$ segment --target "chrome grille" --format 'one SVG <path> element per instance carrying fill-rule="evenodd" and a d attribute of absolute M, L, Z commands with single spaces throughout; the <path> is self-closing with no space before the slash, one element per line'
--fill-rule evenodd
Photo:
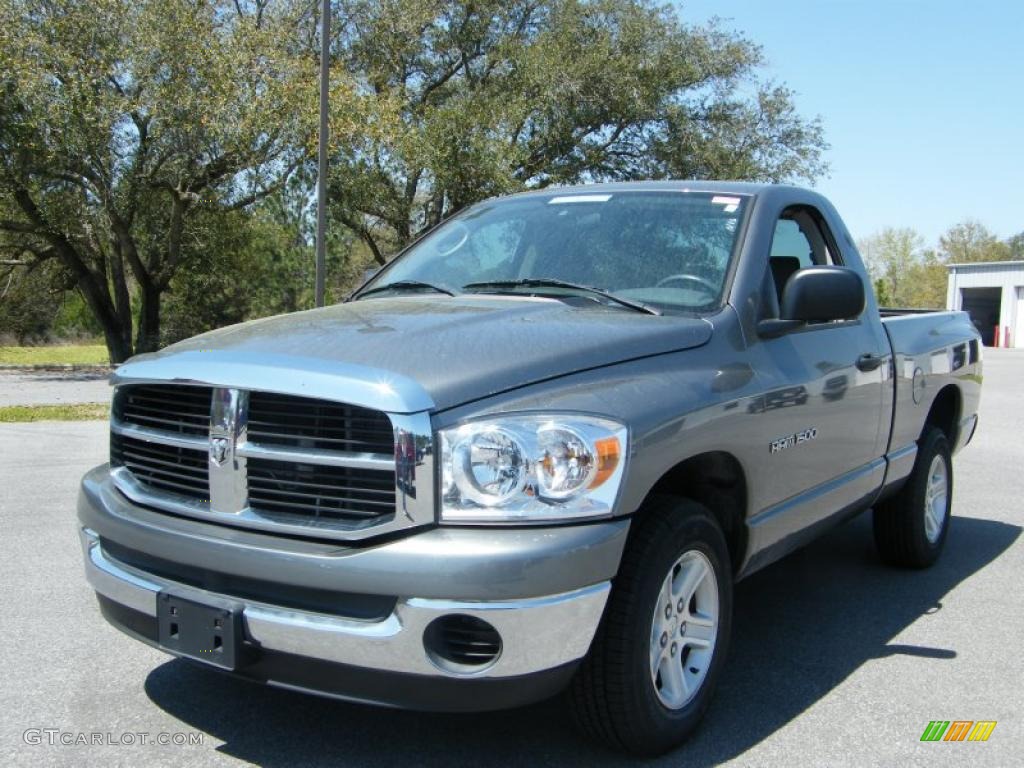
<path fill-rule="evenodd" d="M 145 385 L 126 388 L 116 403 L 118 417 L 124 422 L 160 430 L 206 437 L 209 430 L 212 387 L 184 386 Z"/>
<path fill-rule="evenodd" d="M 311 527 L 328 538 L 356 538 L 433 521 L 429 416 L 394 416 L 369 408 L 300 396 L 207 386 L 126 382 L 117 387 L 112 410 L 111 459 L 113 481 L 131 499 L 145 505 L 215 521 L 267 530 L 309 535 Z M 395 435 L 404 443 L 416 440 L 421 449 L 399 455 L 403 482 L 397 484 Z M 419 499 L 415 482 L 417 465 L 425 465 L 421 478 Z"/>
<path fill-rule="evenodd" d="M 205 502 L 209 496 L 209 481 L 207 455 L 196 450 L 144 441 L 112 432 L 111 439 L 111 466 L 124 467 L 131 472 L 138 482 L 155 490 L 168 492 Z"/>
<path fill-rule="evenodd" d="M 390 454 L 393 450 L 393 431 L 391 423 L 385 414 L 374 410 L 309 398 L 260 392 L 251 392 L 247 428 L 250 441 L 268 445 L 292 446 L 319 450 L 352 451 Z"/>
<path fill-rule="evenodd" d="M 256 459 L 250 459 L 248 463 L 249 503 L 252 508 L 278 514 L 309 516 L 318 519 L 365 520 L 392 513 L 395 508 L 395 472 L 331 466 L 322 466 Z"/>

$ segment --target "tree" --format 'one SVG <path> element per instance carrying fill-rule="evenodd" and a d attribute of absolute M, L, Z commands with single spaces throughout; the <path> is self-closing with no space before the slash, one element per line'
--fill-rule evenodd
<path fill-rule="evenodd" d="M 947 263 L 959 263 L 1001 261 L 1008 260 L 1014 256 L 1009 244 L 1001 241 L 980 222 L 973 219 L 966 219 L 952 227 L 940 237 L 939 248 L 943 260 Z"/>
<path fill-rule="evenodd" d="M 358 84 L 354 95 L 366 120 L 364 131 L 332 143 L 331 213 L 363 240 L 377 261 L 462 207 L 486 197 L 533 187 L 594 180 L 675 177 L 706 177 L 778 181 L 814 177 L 824 171 L 822 126 L 797 116 L 789 90 L 756 79 L 762 59 L 759 47 L 714 23 L 705 27 L 687 26 L 669 9 L 640 0 L 336 0 L 339 33 L 333 43 L 334 67 Z M 332 120 L 342 119 L 353 104 L 333 106 Z"/>
<path fill-rule="evenodd" d="M 1024 259 L 1024 232 L 1020 232 L 1007 239 L 1006 243 L 1010 252 L 1010 258 L 1014 260 L 1020 260 Z"/>
<path fill-rule="evenodd" d="M 885 307 L 895 305 L 889 294 L 888 284 L 884 278 L 874 278 L 873 284 L 876 300 L 879 306 Z"/>
<path fill-rule="evenodd" d="M 212 329 L 253 318 L 303 309 L 313 305 L 314 277 L 314 260 L 309 209 L 309 178 L 294 178 L 285 189 L 265 199 L 248 210 L 215 215 L 200 213 L 195 223 L 203 251 L 190 253 L 172 281 L 165 302 L 165 320 L 162 326 L 161 343 L 166 344 Z M 341 296 L 357 277 L 353 273 L 365 260 L 352 253 L 352 234 L 340 226 L 331 226 L 327 237 L 328 299 Z"/>
<path fill-rule="evenodd" d="M 315 117 L 315 65 L 295 44 L 300 12 L 289 1 L 272 6 L 265 0 L 0 0 L 0 226 L 3 257 L 14 260 L 58 262 L 70 275 L 102 328 L 112 363 L 157 347 L 160 336 L 161 300 L 189 253 L 202 252 L 202 227 L 216 227 L 216 218 L 246 208 L 281 187 L 304 157 Z"/>
<path fill-rule="evenodd" d="M 934 250 L 924 250 L 924 239 L 912 228 L 895 228 L 889 227 L 859 242 L 858 247 L 875 287 L 876 299 L 881 306 L 916 308 L 940 308 L 945 306 L 946 290 L 946 267 Z"/>
<path fill-rule="evenodd" d="M 928 309 L 941 309 L 946 307 L 948 276 L 946 264 L 934 250 L 929 249 L 922 253 L 916 263 L 911 266 L 906 284 L 905 302 L 900 306 Z"/>
<path fill-rule="evenodd" d="M 858 249 L 862 255 L 872 279 L 885 286 L 885 303 L 896 306 L 913 306 L 910 302 L 910 288 L 913 268 L 920 262 L 924 241 L 920 234 L 909 228 L 898 228 L 888 227 L 858 243 Z"/>

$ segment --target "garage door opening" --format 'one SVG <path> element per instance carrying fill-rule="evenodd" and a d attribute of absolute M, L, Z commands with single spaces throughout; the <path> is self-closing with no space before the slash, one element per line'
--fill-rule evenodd
<path fill-rule="evenodd" d="M 1001 288 L 962 288 L 961 293 L 962 300 L 961 305 L 963 311 L 968 312 L 973 323 L 981 335 L 983 345 L 988 346 L 995 346 L 995 339 L 996 327 L 1000 324 L 1001 301 Z"/>

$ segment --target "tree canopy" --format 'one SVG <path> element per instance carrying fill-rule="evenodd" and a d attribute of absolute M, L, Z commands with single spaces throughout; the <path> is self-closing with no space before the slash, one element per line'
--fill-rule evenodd
<path fill-rule="evenodd" d="M 951 227 L 940 238 L 939 247 L 945 262 L 950 263 L 959 263 L 1003 261 L 1013 258 L 1013 238 L 1003 242 L 980 222 L 974 219 L 967 219 Z"/>
<path fill-rule="evenodd" d="M 925 249 L 922 236 L 911 228 L 886 228 L 860 241 L 858 247 L 871 275 L 879 303 L 885 306 L 915 308 L 943 308 L 946 304 L 948 264 L 960 263 L 1002 261 L 1014 258 L 1015 250 L 1024 238 L 1020 235 L 1002 241 L 981 223 L 972 219 L 966 219 L 949 228 L 939 239 L 939 250 Z"/>
<path fill-rule="evenodd" d="M 191 259 L 203 260 L 206 242 L 194 224 L 199 213 L 226 212 L 246 207 L 280 187 L 304 157 L 316 90 L 309 83 L 315 65 L 292 52 L 296 17 L 288 4 L 143 0 L 0 0 L 0 227 L 4 252 L 17 258 L 57 261 L 72 277 L 103 329 L 113 362 L 156 347 L 159 339 L 160 299 L 181 266 Z"/>
<path fill-rule="evenodd" d="M 701 28 L 684 24 L 674 11 L 642 0 L 487 0 L 470 3 L 454 0 L 341 0 L 336 4 L 341 27 L 334 44 L 335 66 L 351 81 L 368 129 L 333 144 L 331 172 L 332 214 L 364 239 L 378 261 L 460 208 L 489 196 L 553 184 L 643 178 L 711 178 L 777 181 L 814 178 L 824 170 L 820 154 L 825 146 L 820 123 L 798 116 L 788 89 L 758 80 L 762 51 L 750 41 L 715 24 Z M 336 100 L 332 111 L 335 119 L 352 107 Z"/>
<path fill-rule="evenodd" d="M 0 0 L 0 260 L 9 265 L 42 265 L 21 287 L 47 280 L 75 287 L 103 332 L 113 363 L 154 348 L 162 341 L 161 312 L 168 292 L 174 335 L 195 330 L 195 323 L 244 317 L 239 281 L 283 281 L 310 252 L 308 231 L 317 110 L 318 4 L 303 0 Z M 546 185 L 613 179 L 684 177 L 774 180 L 812 179 L 824 171 L 822 126 L 797 114 L 791 92 L 759 77 L 763 54 L 753 42 L 718 25 L 688 26 L 674 10 L 636 0 L 334 0 L 331 48 L 331 218 L 361 241 L 355 252 L 380 261 L 444 217 L 486 196 Z M 338 272 L 351 279 L 357 259 L 338 265 L 351 240 L 334 231 Z M 269 203 L 292 183 L 286 226 Z M 184 308 L 205 301 L 221 309 L 187 314 Z M 293 306 L 266 293 L 267 311 Z M 272 270 L 253 264 L 254 254 L 278 260 Z"/>

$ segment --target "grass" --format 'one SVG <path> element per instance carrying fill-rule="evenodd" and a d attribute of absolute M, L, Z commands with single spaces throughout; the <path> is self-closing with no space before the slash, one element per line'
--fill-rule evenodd
<path fill-rule="evenodd" d="M 0 346 L 0 365 L 108 365 L 109 359 L 105 345 L 68 345 L 66 346 L 42 346 L 34 347 Z"/>
<path fill-rule="evenodd" d="M 81 404 L 0 406 L 0 423 L 48 421 L 63 421 L 106 420 L 109 415 L 109 405 L 102 403 L 87 403 Z"/>

